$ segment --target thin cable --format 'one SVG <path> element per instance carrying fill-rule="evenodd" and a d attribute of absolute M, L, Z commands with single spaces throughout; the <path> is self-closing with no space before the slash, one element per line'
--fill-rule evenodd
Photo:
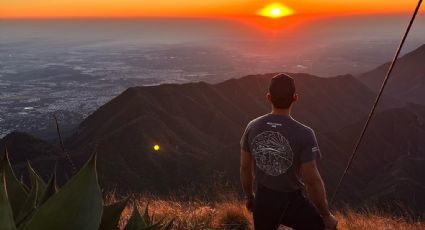
<path fill-rule="evenodd" d="M 371 120 L 386 86 L 389 78 L 397 61 L 403 46 L 409 33 L 412 26 L 418 13 L 423 0 L 419 0 L 419 1 L 411 19 L 402 39 L 400 43 L 396 53 L 386 75 L 380 89 L 373 106 L 369 114 L 368 118 L 358 139 L 352 153 L 346 168 L 343 174 L 339 180 L 331 199 L 330 205 L 332 205 L 338 193 L 338 191 L 349 170 L 356 155 L 364 137 Z"/>

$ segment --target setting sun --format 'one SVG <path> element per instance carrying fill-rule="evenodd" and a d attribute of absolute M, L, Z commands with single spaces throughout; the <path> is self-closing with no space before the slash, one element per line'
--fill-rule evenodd
<path fill-rule="evenodd" d="M 268 5 L 259 11 L 258 12 L 257 14 L 261 16 L 272 18 L 279 18 L 292 15 L 294 14 L 294 10 L 293 10 L 290 8 L 279 3 L 275 3 Z"/>

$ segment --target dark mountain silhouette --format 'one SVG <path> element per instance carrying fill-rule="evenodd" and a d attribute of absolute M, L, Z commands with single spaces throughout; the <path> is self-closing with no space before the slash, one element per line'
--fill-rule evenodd
<path fill-rule="evenodd" d="M 7 146 L 7 148 L 10 152 L 14 152 L 14 154 L 10 156 L 10 159 L 13 164 L 24 164 L 28 160 L 34 160 L 51 158 L 55 158 L 59 156 L 60 150 L 59 148 L 52 145 L 29 134 L 20 132 L 12 132 L 0 140 L 0 150 L 3 154 Z M 22 145 L 23 142 L 26 145 Z"/>
<path fill-rule="evenodd" d="M 399 59 L 397 64 L 394 68 L 393 72 L 387 86 L 385 93 L 406 102 L 411 102 L 425 104 L 425 44 L 417 49 L 405 55 Z M 375 91 L 379 88 L 389 67 L 390 63 L 387 63 L 369 72 L 362 74 L 359 78 L 362 82 Z"/>
<path fill-rule="evenodd" d="M 74 147 L 108 135 L 112 135 L 115 130 L 123 128 L 123 123 L 136 122 L 141 118 L 150 119 L 156 119 L 166 123 L 170 128 L 174 128 L 177 124 L 187 122 L 186 129 L 176 131 L 186 133 L 190 127 L 201 131 L 220 140 L 227 140 L 227 135 L 240 136 L 240 130 L 229 129 L 225 131 L 216 128 L 217 124 L 223 127 L 228 124 L 243 126 L 253 117 L 269 112 L 270 107 L 265 98 L 268 83 L 273 74 L 265 75 L 249 76 L 239 79 L 233 79 L 213 86 L 204 82 L 179 85 L 171 84 L 156 86 L 130 88 L 114 99 L 100 108 L 81 124 L 78 132 L 70 141 Z M 301 100 L 295 107 L 294 112 L 295 116 L 315 128 L 323 130 L 335 130 L 367 114 L 369 107 L 375 96 L 369 89 L 361 84 L 353 77 L 349 75 L 330 78 L 321 78 L 306 74 L 292 74 L 297 82 L 298 92 L 301 96 Z M 200 138 L 197 134 L 193 138 Z"/>
<path fill-rule="evenodd" d="M 239 158 L 237 146 L 244 127 L 250 119 L 268 112 L 270 108 L 265 98 L 268 83 L 273 74 L 267 75 L 250 76 L 213 85 L 202 83 L 195 83 L 180 85 L 164 85 L 149 87 L 139 87 L 131 88 L 100 108 L 83 122 L 78 131 L 67 143 L 75 150 L 90 152 L 97 146 L 99 154 L 99 168 L 108 183 L 115 184 L 120 188 L 140 189 L 145 188 L 156 190 L 172 189 L 187 182 L 202 181 L 215 170 L 225 171 L 236 180 L 238 173 L 237 163 Z M 365 116 L 375 95 L 366 87 L 351 76 L 341 76 L 333 78 L 321 78 L 305 74 L 292 74 L 296 80 L 301 99 L 294 111 L 295 117 L 316 129 L 324 132 L 338 129 L 353 121 Z M 158 152 L 153 151 L 152 146 L 157 143 L 163 148 Z"/>
<path fill-rule="evenodd" d="M 421 175 L 425 175 L 425 169 L 421 165 L 425 160 L 425 147 L 423 143 L 425 136 L 425 106 L 414 104 L 409 104 L 402 108 L 390 109 L 379 113 L 374 117 L 349 174 L 339 197 L 348 200 L 365 201 L 378 203 L 409 204 L 410 210 L 414 209 L 424 211 L 425 207 L 422 196 L 425 186 L 425 180 Z M 344 165 L 338 162 L 347 162 L 364 121 L 343 128 L 336 132 L 319 135 L 319 141 L 322 145 L 322 149 L 326 156 L 321 162 L 323 173 L 328 176 L 331 189 L 335 185 L 331 175 L 337 172 L 342 173 Z"/>
<path fill-rule="evenodd" d="M 25 182 L 29 183 L 26 167 L 27 167 L 27 162 L 30 162 L 32 167 L 36 170 L 45 181 L 47 181 L 53 172 L 56 165 L 60 170 L 57 171 L 57 178 L 59 183 L 66 181 L 72 172 L 72 168 L 69 162 L 67 161 L 59 147 L 26 133 L 18 132 L 13 132 L 0 139 L 0 157 L 6 152 L 6 148 L 9 153 L 9 158 L 12 164 L 18 178 L 22 178 Z M 73 161 L 77 168 L 82 165 L 86 157 L 75 154 Z"/>

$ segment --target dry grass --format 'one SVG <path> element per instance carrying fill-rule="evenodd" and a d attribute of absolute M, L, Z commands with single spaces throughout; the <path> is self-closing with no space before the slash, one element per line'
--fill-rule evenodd
<path fill-rule="evenodd" d="M 407 220 L 402 218 L 397 218 L 386 214 L 372 213 L 359 213 L 350 211 L 345 214 L 337 213 L 337 217 L 339 221 L 339 229 L 345 230 L 363 230 L 367 229 L 386 230 L 425 230 L 425 223 L 421 222 L 416 222 L 411 220 Z"/>
<path fill-rule="evenodd" d="M 164 218 L 167 220 L 174 220 L 174 229 L 181 230 L 231 229 L 252 229 L 252 218 L 250 213 L 244 207 L 244 203 L 235 198 L 214 202 L 192 201 L 178 201 L 174 199 L 162 199 L 151 196 L 142 196 L 134 199 L 140 210 L 143 211 L 145 206 L 149 204 L 150 213 L 154 215 L 157 220 Z M 361 213 L 352 211 L 336 214 L 340 230 L 418 230 L 425 229 L 425 223 L 421 222 L 417 222 L 401 218 L 397 218 L 374 211 L 369 211 Z M 123 213 L 121 224 L 124 226 L 131 214 L 131 208 L 127 207 Z M 109 202 L 114 202 L 114 198 L 108 197 Z M 290 228 L 281 227 L 286 230 Z"/>

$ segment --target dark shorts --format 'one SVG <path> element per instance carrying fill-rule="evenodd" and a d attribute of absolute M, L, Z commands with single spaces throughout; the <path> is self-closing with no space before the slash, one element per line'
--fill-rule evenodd
<path fill-rule="evenodd" d="M 281 224 L 296 230 L 324 230 L 324 224 L 317 210 L 310 200 L 306 198 L 302 191 L 288 192 L 277 192 L 260 186 L 257 190 L 256 196 L 254 201 L 253 214 L 255 230 L 277 230 Z"/>

